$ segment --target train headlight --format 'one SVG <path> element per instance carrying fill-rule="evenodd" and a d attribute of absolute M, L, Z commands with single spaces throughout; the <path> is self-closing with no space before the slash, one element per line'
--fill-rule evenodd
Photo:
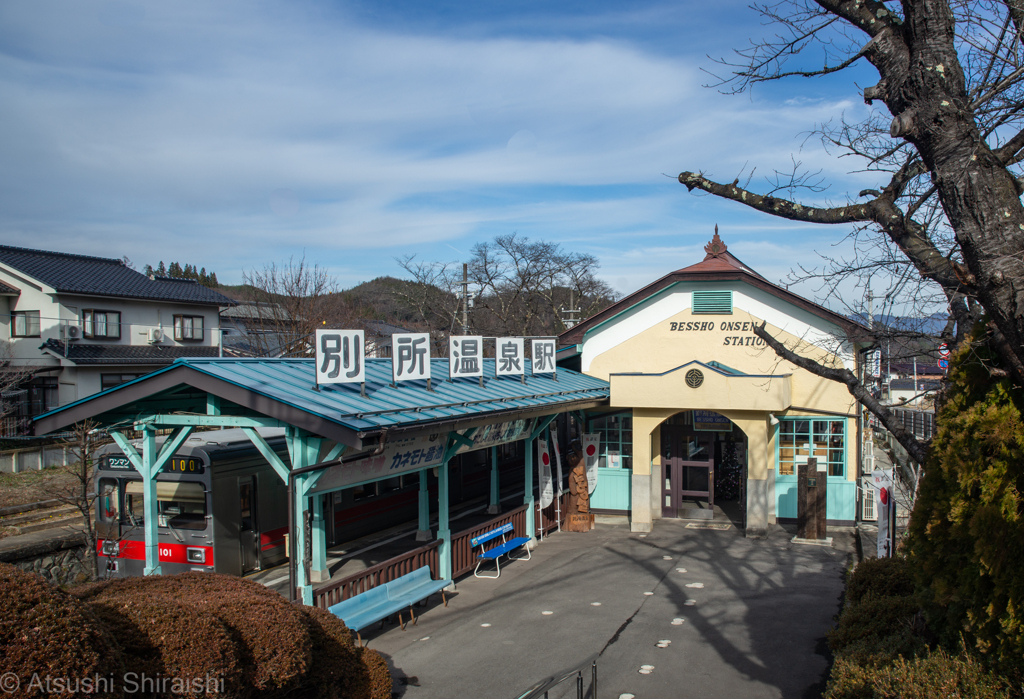
<path fill-rule="evenodd" d="M 205 563 L 206 554 L 205 549 L 196 547 L 187 547 L 187 560 L 191 563 Z"/>

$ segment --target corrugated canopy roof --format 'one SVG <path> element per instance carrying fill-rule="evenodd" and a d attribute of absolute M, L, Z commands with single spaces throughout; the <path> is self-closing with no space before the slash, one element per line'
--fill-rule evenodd
<path fill-rule="evenodd" d="M 495 359 L 484 359 L 484 387 L 475 379 L 461 378 L 448 382 L 448 358 L 432 359 L 432 391 L 423 380 L 392 385 L 391 359 L 366 359 L 366 397 L 361 396 L 359 383 L 315 386 L 314 359 L 186 358 L 136 380 L 54 410 L 35 419 L 35 434 L 48 433 L 89 418 L 103 425 L 128 424 L 140 417 L 155 414 L 186 413 L 205 414 L 207 393 L 221 398 L 223 415 L 264 415 L 353 446 L 363 446 L 363 439 L 375 438 L 383 429 L 405 431 L 433 429 L 442 424 L 454 429 L 500 420 L 591 408 L 605 403 L 609 395 L 609 383 L 571 370 L 559 369 L 557 380 L 549 375 L 529 376 L 530 362 L 526 360 L 526 384 L 516 378 L 495 376 Z"/>

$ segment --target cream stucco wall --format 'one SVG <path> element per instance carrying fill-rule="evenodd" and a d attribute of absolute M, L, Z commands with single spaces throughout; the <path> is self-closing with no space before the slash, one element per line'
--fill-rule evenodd
<path fill-rule="evenodd" d="M 737 281 L 711 285 L 678 283 L 587 332 L 580 347 L 583 372 L 612 382 L 611 405 L 633 411 L 632 529 L 646 532 L 660 515 L 661 482 L 660 425 L 666 419 L 684 409 L 713 409 L 733 421 L 746 437 L 748 452 L 748 531 L 761 532 L 774 517 L 773 490 L 777 431 L 770 418 L 803 415 L 855 416 L 857 403 L 842 384 L 823 379 L 781 359 L 752 333 L 753 326 L 767 320 L 767 330 L 799 354 L 830 366 L 855 369 L 854 350 L 837 325 L 760 289 Z M 724 289 L 733 290 L 733 313 L 729 315 L 692 314 L 690 293 L 695 289 Z M 684 384 L 685 371 L 671 371 L 693 361 L 718 363 L 746 376 L 729 376 L 704 368 L 704 385 L 695 389 Z M 853 417 L 847 420 L 847 480 L 856 479 L 857 423 Z"/>

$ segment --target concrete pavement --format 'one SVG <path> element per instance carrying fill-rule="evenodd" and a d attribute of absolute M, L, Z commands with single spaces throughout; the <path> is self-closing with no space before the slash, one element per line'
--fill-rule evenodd
<path fill-rule="evenodd" d="M 659 520 L 650 534 L 632 534 L 624 518 L 586 534 L 556 533 L 535 549 L 532 561 L 512 561 L 497 580 L 463 578 L 446 609 L 435 596 L 426 608 L 417 608 L 419 624 L 404 631 L 389 623 L 383 630 L 366 629 L 363 636 L 392 663 L 398 694 L 408 699 L 463 697 L 515 697 L 538 680 L 599 653 L 599 696 L 616 698 L 625 693 L 638 697 L 820 697 L 828 665 L 824 636 L 839 608 L 843 570 L 854 555 L 855 541 L 852 531 L 831 531 L 836 548 L 791 544 L 794 532 L 773 524 L 766 540 L 746 539 L 739 530 L 693 529 L 681 520 Z M 573 685 L 550 696 L 575 696 Z M 654 665 L 650 674 L 639 674 L 642 665 Z M 667 648 L 655 647 L 662 640 L 672 641 Z"/>

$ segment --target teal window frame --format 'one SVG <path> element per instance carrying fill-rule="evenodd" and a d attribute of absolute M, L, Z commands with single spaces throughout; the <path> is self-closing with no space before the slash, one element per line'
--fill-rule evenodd
<path fill-rule="evenodd" d="M 599 445 L 599 467 L 607 468 L 607 458 L 610 450 L 617 451 L 620 457 L 620 469 L 633 469 L 633 418 L 632 411 L 621 412 L 592 417 L 588 420 L 588 433 L 599 433 L 601 437 Z"/>
<path fill-rule="evenodd" d="M 847 480 L 847 439 L 846 418 L 810 416 L 780 418 L 775 441 L 775 463 L 777 480 L 796 480 L 795 457 L 800 456 L 825 456 L 828 461 L 827 472 L 830 479 Z M 792 458 L 784 458 L 783 451 L 790 448 L 785 437 L 793 434 L 792 447 L 793 451 Z M 806 434 L 806 448 L 802 450 L 796 437 L 801 434 Z M 783 473 L 786 463 L 793 463 L 792 473 Z M 802 423 L 806 423 L 805 429 Z"/>

